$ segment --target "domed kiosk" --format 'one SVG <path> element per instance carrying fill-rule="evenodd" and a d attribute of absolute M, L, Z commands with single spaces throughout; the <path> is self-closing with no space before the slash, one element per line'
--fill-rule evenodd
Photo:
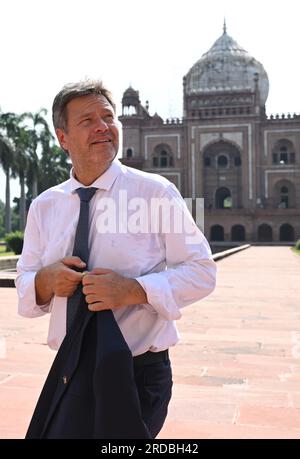
<path fill-rule="evenodd" d="M 193 109 L 202 105 L 222 105 L 226 104 L 226 100 L 217 98 L 222 94 L 238 95 L 253 94 L 257 94 L 256 104 L 263 108 L 268 97 L 269 87 L 269 83 L 268 76 L 262 64 L 241 47 L 234 39 L 227 34 L 226 26 L 224 22 L 223 34 L 216 41 L 213 45 L 191 68 L 184 78 L 184 93 L 189 102 L 186 108 Z M 243 97 L 235 99 L 231 97 L 227 102 L 249 105 L 250 99 Z M 206 102 L 202 104 L 196 102 L 197 96 L 207 96 L 212 95 L 216 96 L 214 102 L 206 98 Z"/>

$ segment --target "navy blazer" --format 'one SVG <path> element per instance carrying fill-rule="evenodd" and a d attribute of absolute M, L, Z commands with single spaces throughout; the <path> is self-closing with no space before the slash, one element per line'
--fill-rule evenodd
<path fill-rule="evenodd" d="M 75 321 L 60 347 L 51 368 L 38 401 L 25 438 L 59 438 L 128 439 L 151 438 L 149 431 L 142 418 L 140 403 L 134 377 L 132 355 L 117 324 L 112 316 L 112 311 L 90 312 L 83 296 Z"/>

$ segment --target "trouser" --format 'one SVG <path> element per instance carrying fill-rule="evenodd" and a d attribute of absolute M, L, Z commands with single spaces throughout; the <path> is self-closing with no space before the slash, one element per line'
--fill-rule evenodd
<path fill-rule="evenodd" d="M 134 366 L 134 374 L 142 411 L 142 417 L 151 434 L 152 439 L 157 436 L 163 425 L 167 415 L 168 407 L 172 393 L 172 372 L 169 358 L 168 360 L 140 366 Z"/>

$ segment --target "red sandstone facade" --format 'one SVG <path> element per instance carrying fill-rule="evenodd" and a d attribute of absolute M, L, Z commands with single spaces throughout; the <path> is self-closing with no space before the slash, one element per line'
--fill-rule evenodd
<path fill-rule="evenodd" d="M 122 100 L 123 112 L 119 119 L 123 126 L 123 163 L 149 172 L 159 173 L 174 183 L 184 197 L 204 197 L 205 209 L 205 234 L 210 241 L 238 242 L 245 241 L 276 242 L 282 241 L 291 242 L 300 238 L 300 115 L 266 116 L 265 105 L 268 93 L 268 78 L 263 66 L 242 49 L 227 33 L 225 28 L 224 33 L 213 46 L 191 69 L 183 79 L 183 93 L 184 107 L 182 119 L 164 120 L 157 115 L 150 116 L 147 105 L 142 107 L 138 92 L 131 88 L 126 89 Z"/>

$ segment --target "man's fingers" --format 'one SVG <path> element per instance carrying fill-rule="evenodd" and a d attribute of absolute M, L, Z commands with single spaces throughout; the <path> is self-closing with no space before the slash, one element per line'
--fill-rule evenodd
<path fill-rule="evenodd" d="M 88 305 L 88 309 L 91 311 L 97 312 L 98 311 L 107 310 L 112 309 L 106 303 L 102 302 L 95 302 L 97 303 L 90 304 Z"/>
<path fill-rule="evenodd" d="M 99 284 L 99 275 L 94 275 L 89 273 L 89 274 L 84 275 L 83 279 L 82 280 L 82 284 L 85 286 L 91 284 L 95 284 L 97 282 L 98 286 Z M 106 272 L 105 274 L 107 274 Z"/>
<path fill-rule="evenodd" d="M 84 288 L 83 286 L 82 292 L 86 295 L 93 293 L 94 293 L 94 286 L 92 285 L 84 285 Z"/>
<path fill-rule="evenodd" d="M 87 294 L 85 298 L 87 303 L 89 304 L 96 303 L 98 300 L 99 302 L 99 297 L 95 296 L 97 295 L 91 294 Z"/>
<path fill-rule="evenodd" d="M 83 279 L 84 275 L 83 273 L 77 272 L 71 269 L 66 269 L 64 273 L 64 279 L 73 282 L 79 282 Z"/>
<path fill-rule="evenodd" d="M 69 257 L 65 257 L 60 261 L 64 264 L 69 267 L 70 266 L 75 266 L 80 268 L 84 268 L 86 265 L 87 264 L 78 257 L 76 256 L 67 256 Z"/>

